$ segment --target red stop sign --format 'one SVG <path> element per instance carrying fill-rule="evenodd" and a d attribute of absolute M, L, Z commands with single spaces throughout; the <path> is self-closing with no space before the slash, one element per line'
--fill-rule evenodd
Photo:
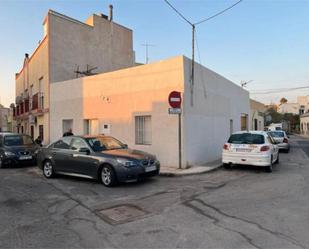
<path fill-rule="evenodd" d="M 180 108 L 181 106 L 181 101 L 182 101 L 181 97 L 181 93 L 176 91 L 172 91 L 169 95 L 168 99 L 169 103 L 172 108 Z"/>

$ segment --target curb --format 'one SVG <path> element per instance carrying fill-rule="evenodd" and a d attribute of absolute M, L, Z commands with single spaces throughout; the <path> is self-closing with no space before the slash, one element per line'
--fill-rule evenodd
<path fill-rule="evenodd" d="M 187 172 L 189 173 L 183 172 L 161 172 L 160 171 L 159 176 L 166 177 L 179 177 L 195 175 L 203 174 L 215 171 L 221 168 L 222 168 L 222 164 L 214 166 L 210 169 L 207 169 L 203 171 L 197 172 Z"/>

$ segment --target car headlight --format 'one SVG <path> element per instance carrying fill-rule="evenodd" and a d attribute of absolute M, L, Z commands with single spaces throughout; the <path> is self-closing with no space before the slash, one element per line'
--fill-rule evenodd
<path fill-rule="evenodd" d="M 126 167 L 130 168 L 131 167 L 137 166 L 137 163 L 134 161 L 129 160 L 120 158 L 118 158 L 117 161 L 120 165 L 121 164 Z"/>
<path fill-rule="evenodd" d="M 5 156 L 15 156 L 16 154 L 12 152 L 8 151 L 6 151 L 4 152 Z"/>

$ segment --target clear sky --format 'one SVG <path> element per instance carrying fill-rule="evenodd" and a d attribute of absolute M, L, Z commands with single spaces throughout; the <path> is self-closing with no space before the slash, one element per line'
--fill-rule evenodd
<path fill-rule="evenodd" d="M 201 63 L 213 70 L 238 84 L 243 80 L 254 80 L 247 86 L 248 90 L 309 86 L 309 0 L 244 0 L 228 12 L 197 27 L 197 34 Z M 159 60 L 181 54 L 191 57 L 191 30 L 189 25 L 185 22 L 162 0 L 60 0 L 34 0 L 30 1 L 22 0 L 0 0 L 0 102 L 6 105 L 14 102 L 15 80 L 15 73 L 20 71 L 25 53 L 31 54 L 42 37 L 43 31 L 42 22 L 48 10 L 52 9 L 79 20 L 83 21 L 93 13 L 103 13 L 108 14 L 108 4 L 114 4 L 114 21 L 134 30 L 134 48 L 138 62 L 145 62 L 145 48 L 140 45 L 146 42 L 156 45 L 149 50 L 150 62 Z M 212 15 L 236 2 L 236 0 L 170 0 L 170 2 L 189 19 L 195 22 Z M 292 102 L 297 95 L 309 95 L 309 88 L 301 91 L 292 91 L 268 95 L 253 95 L 251 96 L 268 104 L 271 100 L 275 102 L 284 95 Z"/>

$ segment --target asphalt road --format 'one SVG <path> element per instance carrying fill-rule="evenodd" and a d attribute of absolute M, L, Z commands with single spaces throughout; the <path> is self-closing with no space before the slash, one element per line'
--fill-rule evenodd
<path fill-rule="evenodd" d="M 220 169 L 212 173 L 182 177 L 160 177 L 139 183 L 123 184 L 114 188 L 107 188 L 93 181 L 66 177 L 60 177 L 47 181 L 36 167 L 0 169 L 0 248 L 309 248 L 309 158 L 309 140 L 293 136 L 291 152 L 287 154 L 280 154 L 280 162 L 274 169 L 274 173 L 266 173 L 258 168 L 245 167 L 237 167 L 231 170 Z"/>

